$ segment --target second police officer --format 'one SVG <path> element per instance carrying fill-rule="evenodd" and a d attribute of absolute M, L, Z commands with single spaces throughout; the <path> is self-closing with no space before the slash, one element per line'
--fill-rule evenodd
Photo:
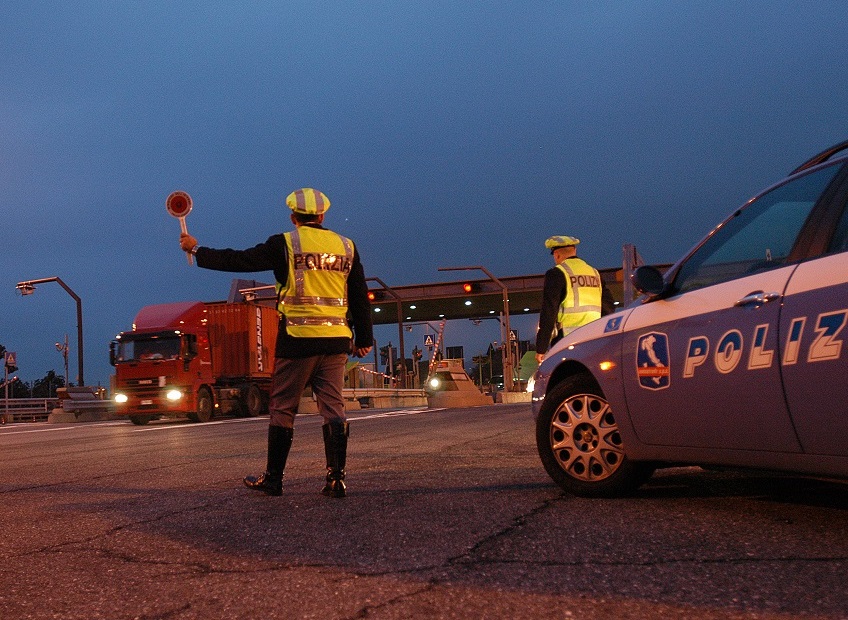
<path fill-rule="evenodd" d="M 576 247 L 580 242 L 578 238 L 562 235 L 549 237 L 545 242 L 545 246 L 553 256 L 555 266 L 545 273 L 543 288 L 543 296 L 536 339 L 536 359 L 539 364 L 551 346 L 576 328 L 613 311 L 613 297 L 604 285 L 599 271 L 578 257 Z"/>

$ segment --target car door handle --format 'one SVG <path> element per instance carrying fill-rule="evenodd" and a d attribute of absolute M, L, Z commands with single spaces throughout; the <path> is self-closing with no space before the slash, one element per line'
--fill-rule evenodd
<path fill-rule="evenodd" d="M 755 291 L 736 301 L 733 305 L 738 307 L 754 305 L 755 306 L 759 306 L 777 299 L 780 297 L 780 293 L 774 292 L 766 293 L 762 291 Z"/>

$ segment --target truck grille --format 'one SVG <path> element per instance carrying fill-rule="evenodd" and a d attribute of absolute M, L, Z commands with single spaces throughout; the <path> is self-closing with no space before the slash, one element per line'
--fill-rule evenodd
<path fill-rule="evenodd" d="M 129 379 L 125 380 L 124 385 L 124 391 L 130 398 L 130 402 L 134 410 L 157 410 L 162 408 L 162 388 L 166 385 L 165 376 L 160 377 Z"/>

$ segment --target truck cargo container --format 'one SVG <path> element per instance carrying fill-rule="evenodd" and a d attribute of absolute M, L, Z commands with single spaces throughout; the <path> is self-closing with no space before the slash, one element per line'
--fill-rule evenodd
<path fill-rule="evenodd" d="M 117 416 L 127 416 L 133 423 L 141 425 L 160 417 L 188 417 L 191 421 L 206 422 L 222 412 L 244 417 L 267 413 L 274 360 L 274 349 L 278 327 L 278 313 L 267 301 L 217 302 L 190 301 L 146 306 L 136 316 L 132 330 L 120 333 L 110 345 L 110 361 L 115 368 L 112 384 Z"/>

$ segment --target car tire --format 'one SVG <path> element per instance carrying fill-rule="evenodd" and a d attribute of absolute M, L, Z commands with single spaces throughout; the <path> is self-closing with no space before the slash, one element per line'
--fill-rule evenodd
<path fill-rule="evenodd" d="M 565 492 L 584 497 L 613 497 L 629 494 L 648 480 L 654 471 L 654 466 L 648 463 L 633 462 L 626 457 L 621 437 L 610 407 L 596 381 L 588 373 L 568 377 L 549 390 L 541 407 L 536 426 L 537 449 L 547 473 Z"/>

